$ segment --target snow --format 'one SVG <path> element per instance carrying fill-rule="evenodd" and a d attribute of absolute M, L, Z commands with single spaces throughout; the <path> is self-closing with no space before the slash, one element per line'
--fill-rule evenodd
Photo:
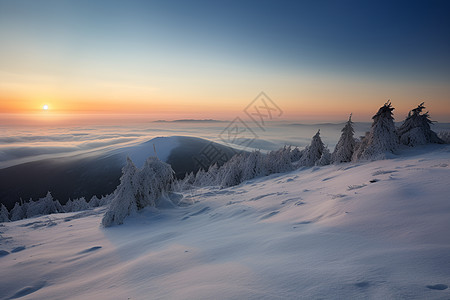
<path fill-rule="evenodd" d="M 111 152 L 112 153 L 118 153 L 118 152 L 126 154 L 136 165 L 138 167 L 142 167 L 149 156 L 155 156 L 155 149 L 156 151 L 156 156 L 162 161 L 167 161 L 168 157 L 173 149 L 180 145 L 178 136 L 171 136 L 169 137 L 157 137 L 150 140 L 146 142 L 136 145 L 119 149 Z"/>
<path fill-rule="evenodd" d="M 0 224 L 0 299 L 285 299 L 446 299 L 450 298 L 450 192 L 450 145 L 426 145 L 407 150 L 392 159 L 362 163 L 351 163 L 299 169 L 295 171 L 251 180 L 230 188 L 207 187 L 185 192 L 182 206 L 170 209 L 147 208 L 126 218 L 123 225 L 104 228 L 100 225 L 106 207 L 77 213 L 56 214 Z"/>

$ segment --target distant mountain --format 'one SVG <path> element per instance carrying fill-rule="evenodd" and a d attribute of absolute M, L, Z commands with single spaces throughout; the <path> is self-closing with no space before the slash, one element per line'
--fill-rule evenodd
<path fill-rule="evenodd" d="M 0 202 L 11 209 L 14 204 L 22 199 L 27 202 L 30 198 L 37 199 L 45 196 L 48 191 L 63 204 L 69 199 L 84 197 L 88 200 L 94 195 L 100 196 L 112 193 L 119 183 L 121 170 L 125 163 L 127 156 L 131 158 L 137 167 L 142 167 L 147 158 L 156 154 L 161 160 L 170 163 L 177 177 L 183 177 L 185 173 L 195 172 L 202 168 L 207 168 L 212 164 L 217 163 L 221 164 L 236 153 L 234 149 L 204 139 L 184 136 L 173 136 L 171 137 L 158 137 L 137 145 L 126 147 L 87 157 L 80 155 L 67 158 L 54 158 L 25 163 L 6 168 L 0 170 Z"/>
<path fill-rule="evenodd" d="M 179 123 L 183 122 L 198 123 L 224 123 L 229 121 L 216 120 L 212 119 L 180 119 L 178 120 L 157 120 L 152 122 L 155 123 Z"/>

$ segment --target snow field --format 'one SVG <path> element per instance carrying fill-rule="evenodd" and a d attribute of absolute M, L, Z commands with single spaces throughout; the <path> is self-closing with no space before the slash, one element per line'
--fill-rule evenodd
<path fill-rule="evenodd" d="M 123 225 L 103 228 L 100 224 L 105 207 L 78 213 L 57 214 L 0 224 L 0 290 L 0 299 L 290 299 L 450 299 L 450 204 L 448 179 L 450 175 L 450 146 L 429 145 L 420 147 L 393 159 L 364 163 L 354 163 L 307 168 L 251 180 L 230 188 L 207 187 L 185 192 L 182 206 L 170 209 L 147 208 L 126 218 Z"/>

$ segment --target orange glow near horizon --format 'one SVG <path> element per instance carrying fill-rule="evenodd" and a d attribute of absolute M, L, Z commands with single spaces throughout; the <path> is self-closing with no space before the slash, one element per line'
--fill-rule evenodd
<path fill-rule="evenodd" d="M 190 84 L 181 79 L 172 81 L 170 85 L 147 87 L 143 85 L 123 84 L 115 82 L 82 82 L 66 83 L 55 86 L 48 83 L 36 84 L 40 80 L 27 77 L 23 81 L 4 83 L 0 84 L 0 114 L 28 114 L 41 120 L 72 115 L 148 115 L 149 119 L 210 119 L 229 120 L 241 114 L 243 110 L 259 92 L 254 81 L 247 80 L 248 87 L 240 83 L 245 78 L 227 79 L 223 86 L 207 85 L 201 82 L 196 85 Z M 450 122 L 450 105 L 448 100 L 449 88 L 444 86 L 434 86 L 426 83 L 422 84 L 380 82 L 350 78 L 344 79 L 328 74 L 309 77 L 305 75 L 292 74 L 287 76 L 262 80 L 260 86 L 268 86 L 266 92 L 284 112 L 282 118 L 287 120 L 312 121 L 343 121 L 352 112 L 355 121 L 371 122 L 370 118 L 386 100 L 391 99 L 395 109 L 395 120 L 402 120 L 410 110 L 423 100 L 433 119 L 442 122 Z M 49 109 L 43 112 L 43 105 L 48 105 Z"/>

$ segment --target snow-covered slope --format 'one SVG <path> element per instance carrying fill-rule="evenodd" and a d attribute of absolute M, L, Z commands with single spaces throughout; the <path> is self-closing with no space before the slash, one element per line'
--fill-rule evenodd
<path fill-rule="evenodd" d="M 147 209 L 127 219 L 123 225 L 105 229 L 99 226 L 104 208 L 86 212 L 45 216 L 0 225 L 0 298 L 47 299 L 450 299 L 450 217 L 450 146 L 431 145 L 406 152 L 401 157 L 381 161 L 301 169 L 290 173 L 257 179 L 228 189 L 205 188 L 185 193 L 184 201 L 190 205 L 169 209 Z"/>

